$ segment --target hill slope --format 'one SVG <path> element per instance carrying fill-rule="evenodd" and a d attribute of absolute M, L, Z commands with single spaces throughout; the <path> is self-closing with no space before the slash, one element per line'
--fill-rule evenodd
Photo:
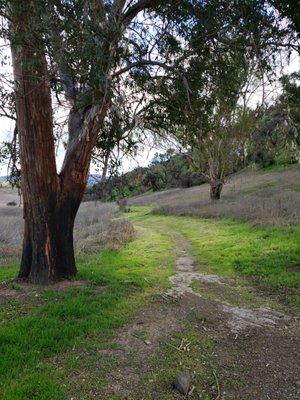
<path fill-rule="evenodd" d="M 300 165 L 287 166 L 270 170 L 258 170 L 247 168 L 229 177 L 223 191 L 221 200 L 214 202 L 210 201 L 209 196 L 209 185 L 205 184 L 185 189 L 180 188 L 137 196 L 128 200 L 129 205 L 150 205 L 155 208 L 154 212 L 159 214 L 190 215 L 194 215 L 204 217 L 227 217 L 250 221 L 265 225 L 276 225 L 297 224 L 300 220 Z"/>

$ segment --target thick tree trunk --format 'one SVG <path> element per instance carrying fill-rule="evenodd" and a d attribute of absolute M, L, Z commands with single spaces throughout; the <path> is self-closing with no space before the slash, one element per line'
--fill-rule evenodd
<path fill-rule="evenodd" d="M 18 40 L 18 45 L 14 45 L 14 40 L 12 40 L 12 54 L 15 82 L 17 120 L 20 144 L 21 175 L 21 187 L 23 198 L 25 227 L 24 232 L 23 251 L 19 275 L 19 279 L 45 284 L 60 278 L 68 278 L 74 276 L 76 272 L 73 244 L 73 230 L 74 220 L 81 200 L 78 194 L 78 189 L 65 191 L 56 170 L 50 86 L 48 82 L 46 61 L 42 39 L 39 32 L 39 19 L 35 7 L 35 2 L 24 0 L 22 4 L 24 8 L 22 13 L 17 12 L 13 20 L 12 35 L 23 39 L 21 44 Z"/>
<path fill-rule="evenodd" d="M 59 279 L 73 277 L 76 273 L 73 240 L 73 230 L 75 218 L 85 190 L 92 150 L 95 144 L 100 127 L 104 120 L 108 104 L 104 96 L 102 105 L 95 105 L 86 111 L 80 111 L 75 107 L 71 110 L 69 132 L 70 139 L 61 173 L 57 175 L 55 153 L 52 114 L 51 94 L 47 71 L 47 66 L 41 29 L 42 22 L 37 7 L 43 4 L 29 0 L 22 0 L 12 18 L 12 54 L 15 84 L 17 120 L 20 145 L 21 174 L 21 186 L 23 197 L 25 226 L 22 259 L 18 279 L 31 282 L 46 284 Z M 14 34 L 17 39 L 14 45 Z M 19 7 L 23 7 L 21 13 Z"/>
<path fill-rule="evenodd" d="M 18 278 L 21 280 L 44 284 L 64 278 L 70 278 L 76 274 L 73 240 L 73 230 L 76 213 L 79 204 L 72 199 L 68 199 L 62 204 L 57 203 L 49 212 L 38 213 L 36 209 L 33 216 L 29 216 L 25 214 L 25 225 L 22 260 Z"/>
<path fill-rule="evenodd" d="M 211 200 L 219 200 L 221 195 L 221 193 L 223 186 L 223 182 L 219 180 L 211 180 L 210 183 L 210 196 Z"/>

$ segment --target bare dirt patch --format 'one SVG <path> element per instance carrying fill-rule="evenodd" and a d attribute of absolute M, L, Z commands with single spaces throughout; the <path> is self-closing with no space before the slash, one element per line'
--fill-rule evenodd
<path fill-rule="evenodd" d="M 233 314 L 223 311 L 218 301 L 204 299 L 187 293 L 182 299 L 186 307 L 190 309 L 189 318 L 200 331 L 204 331 L 214 342 L 214 350 L 211 357 L 214 363 L 218 365 L 217 377 L 220 389 L 219 400 L 271 400 L 296 399 L 299 394 L 297 384 L 300 374 L 298 359 L 299 339 L 299 324 L 297 320 L 291 317 L 288 321 L 284 318 L 279 318 L 275 324 L 268 321 L 260 321 L 258 325 L 256 313 L 254 316 L 256 323 L 248 323 L 244 325 L 245 317 L 242 318 L 243 324 L 242 328 L 232 329 L 230 322 Z M 212 399 L 217 398 L 218 394 L 215 389 L 215 385 L 211 386 Z M 196 400 L 197 397 L 190 397 Z"/>
<path fill-rule="evenodd" d="M 203 283 L 216 284 L 216 298 L 214 301 L 218 303 L 218 308 L 228 316 L 227 326 L 234 332 L 238 332 L 252 327 L 273 326 L 283 322 L 287 322 L 290 318 L 283 313 L 268 308 L 258 307 L 260 308 L 251 309 L 223 302 L 217 299 L 218 290 L 217 285 L 227 285 L 225 279 L 223 279 L 217 275 L 213 275 L 205 274 L 193 271 L 195 263 L 193 259 L 189 256 L 187 252 L 185 252 L 177 259 L 176 266 L 176 271 L 175 275 L 171 276 L 170 280 L 172 284 L 172 288 L 167 291 L 165 295 L 172 297 L 177 299 L 187 293 L 191 293 L 197 296 L 201 296 L 202 295 L 192 289 L 191 284 L 194 280 L 198 280 Z M 226 290 L 230 291 L 230 287 Z"/>
<path fill-rule="evenodd" d="M 274 326 L 283 323 L 287 323 L 290 318 L 286 315 L 270 309 L 268 308 L 260 308 L 252 310 L 250 309 L 233 306 L 229 304 L 223 304 L 222 308 L 224 312 L 229 314 L 230 316 L 227 324 L 230 328 L 233 333 L 237 333 L 246 329 L 255 327 L 258 328 L 265 326 Z"/>
<path fill-rule="evenodd" d="M 216 355 L 220 364 L 220 379 L 223 395 L 222 399 L 230 399 L 234 400 L 238 399 L 249 400 L 257 399 L 262 400 L 271 400 L 294 399 L 299 398 L 299 388 L 297 384 L 300 374 L 298 354 L 297 349 L 299 349 L 299 325 L 294 322 L 285 327 L 267 328 L 262 327 L 249 330 L 247 334 L 235 336 L 231 335 L 220 337 L 218 343 L 218 349 Z"/>
<path fill-rule="evenodd" d="M 142 375 L 145 374 L 151 370 L 151 360 L 159 350 L 159 346 L 161 342 L 167 342 L 171 340 L 173 334 L 183 329 L 184 325 L 186 310 L 177 303 L 167 303 L 163 301 L 158 301 L 149 306 L 148 308 L 140 313 L 131 324 L 121 329 L 116 340 L 118 351 L 114 350 L 113 353 L 117 358 L 117 367 L 110 374 L 108 378 L 109 384 L 101 399 L 106 399 L 114 395 L 122 399 L 128 399 L 138 386 L 140 388 Z"/>
<path fill-rule="evenodd" d="M 187 293 L 193 293 L 199 296 L 199 294 L 194 292 L 190 285 L 194 280 L 198 280 L 202 282 L 212 283 L 225 284 L 219 276 L 200 273 L 198 272 L 194 272 L 195 261 L 190 257 L 186 251 L 182 251 L 182 255 L 177 259 L 176 264 L 176 274 L 170 277 L 170 282 L 172 283 L 172 287 L 164 295 L 174 298 L 178 298 Z"/>

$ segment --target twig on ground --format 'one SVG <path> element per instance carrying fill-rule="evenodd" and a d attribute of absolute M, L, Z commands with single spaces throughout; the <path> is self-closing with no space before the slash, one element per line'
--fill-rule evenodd
<path fill-rule="evenodd" d="M 219 382 L 216 374 L 214 370 L 213 369 L 213 374 L 216 382 L 217 390 L 218 394 L 215 400 L 220 400 L 221 396 Z"/>

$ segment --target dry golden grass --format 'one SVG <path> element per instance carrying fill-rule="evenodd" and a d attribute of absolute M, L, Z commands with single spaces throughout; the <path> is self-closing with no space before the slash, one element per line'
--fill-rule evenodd
<path fill-rule="evenodd" d="M 133 224 L 127 219 L 119 217 L 117 207 L 113 204 L 105 204 L 98 202 L 83 203 L 80 208 L 75 222 L 74 235 L 75 250 L 77 254 L 82 253 L 89 253 L 98 251 L 104 248 L 120 249 L 126 243 L 132 239 L 134 235 L 134 231 Z M 21 251 L 23 230 L 22 207 L 10 207 L 3 204 L 0 208 L 0 266 L 14 261 L 21 256 Z M 0 198 L 1 196 L 1 188 L 0 190 Z"/>
<path fill-rule="evenodd" d="M 187 189 L 174 189 L 163 192 L 150 194 L 134 198 L 129 201 L 130 204 L 141 205 L 150 205 L 154 206 L 154 213 L 170 215 L 170 214 L 181 215 L 194 215 L 207 218 L 225 217 L 243 220 L 250 221 L 256 224 L 267 225 L 290 225 L 299 223 L 300 219 L 300 167 L 298 166 L 281 170 L 264 172 L 249 168 L 231 176 L 224 187 L 221 200 L 213 202 L 209 200 L 209 185 L 207 184 Z"/>
<path fill-rule="evenodd" d="M 82 204 L 76 219 L 74 233 L 75 247 L 77 252 L 81 252 L 88 253 L 98 251 L 103 248 L 108 248 L 119 249 L 133 238 L 134 234 L 133 224 L 127 219 L 118 217 L 118 211 L 116 206 L 111 203 L 88 202 Z"/>

